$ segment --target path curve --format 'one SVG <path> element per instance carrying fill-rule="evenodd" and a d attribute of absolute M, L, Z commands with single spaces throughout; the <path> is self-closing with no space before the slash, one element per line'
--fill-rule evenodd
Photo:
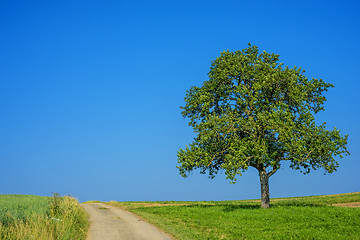
<path fill-rule="evenodd" d="M 82 205 L 86 211 L 90 216 L 90 227 L 87 240 L 157 240 L 171 240 L 171 238 L 159 230 L 154 226 L 144 221 L 137 216 L 125 210 L 101 203 L 87 203 Z"/>

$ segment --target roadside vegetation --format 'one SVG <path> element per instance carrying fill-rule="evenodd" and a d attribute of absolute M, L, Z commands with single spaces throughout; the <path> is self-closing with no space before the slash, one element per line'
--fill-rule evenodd
<path fill-rule="evenodd" d="M 84 210 L 75 199 L 69 196 L 60 197 L 57 193 L 50 197 L 46 197 L 27 195 L 0 195 L 0 239 L 37 239 L 35 240 L 76 239 L 80 240 L 86 238 L 86 234 L 88 227 L 88 216 Z"/>
<path fill-rule="evenodd" d="M 262 210 L 260 200 L 232 201 L 216 201 L 182 202 L 173 201 L 157 202 L 118 202 L 112 201 L 106 204 L 120 207 L 128 210 L 142 217 L 151 223 L 163 229 L 177 239 L 276 239 L 360 239 L 360 208 L 341 207 L 333 204 L 340 204 L 356 206 L 360 204 L 360 193 L 352 193 L 324 196 L 302 197 L 280 199 L 272 199 L 271 208 Z"/>

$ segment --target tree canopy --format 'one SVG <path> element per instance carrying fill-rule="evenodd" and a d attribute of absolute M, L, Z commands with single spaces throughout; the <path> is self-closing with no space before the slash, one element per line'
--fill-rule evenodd
<path fill-rule="evenodd" d="M 208 80 L 200 87 L 193 86 L 187 92 L 185 99 L 185 106 L 181 107 L 183 117 L 189 118 L 189 125 L 193 128 L 196 135 L 193 142 L 178 151 L 178 159 L 180 174 L 185 177 L 193 170 L 200 169 L 200 173 L 206 173 L 213 177 L 221 170 L 225 170 L 226 177 L 234 183 L 239 175 L 250 167 L 256 168 L 259 172 L 261 184 L 264 177 L 266 181 L 280 168 L 283 161 L 289 161 L 291 168 L 302 171 L 305 175 L 312 169 L 321 168 L 330 173 L 336 170 L 339 165 L 335 158 L 337 155 L 341 158 L 349 153 L 346 147 L 348 135 L 342 136 L 339 129 L 327 130 L 325 124 L 316 125 L 314 115 L 323 110 L 326 99 L 323 94 L 334 85 L 325 82 L 321 79 L 309 78 L 304 75 L 305 71 L 298 67 L 290 68 L 279 62 L 279 55 L 265 52 L 259 52 L 258 47 L 249 44 L 248 48 L 236 52 L 225 51 L 211 64 Z M 264 208 L 269 206 L 264 203 Z"/>

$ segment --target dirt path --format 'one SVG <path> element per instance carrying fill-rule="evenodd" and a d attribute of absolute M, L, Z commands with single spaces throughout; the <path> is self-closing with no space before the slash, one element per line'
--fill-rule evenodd
<path fill-rule="evenodd" d="M 128 240 L 171 240 L 171 238 L 164 233 L 160 231 L 152 225 L 142 220 L 135 215 L 127 211 L 111 206 L 101 203 L 88 203 L 82 205 L 89 214 L 91 224 L 87 240 L 121 240 L 119 239 Z"/>

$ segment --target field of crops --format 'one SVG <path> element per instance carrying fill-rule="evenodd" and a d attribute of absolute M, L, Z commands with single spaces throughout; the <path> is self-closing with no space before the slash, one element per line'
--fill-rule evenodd
<path fill-rule="evenodd" d="M 88 219 L 87 215 L 83 209 L 75 199 L 69 196 L 61 197 L 57 194 L 52 197 L 44 197 L 28 195 L 0 195 L 0 239 L 34 239 L 38 240 L 65 239 L 85 239 L 88 226 Z"/>
<path fill-rule="evenodd" d="M 271 208 L 261 210 L 259 200 L 239 201 L 185 202 L 112 202 L 108 203 L 131 211 L 168 232 L 177 239 L 299 239 L 360 239 L 360 208 L 352 208 L 335 206 L 332 204 L 360 202 L 360 193 L 282 199 L 272 199 Z"/>

